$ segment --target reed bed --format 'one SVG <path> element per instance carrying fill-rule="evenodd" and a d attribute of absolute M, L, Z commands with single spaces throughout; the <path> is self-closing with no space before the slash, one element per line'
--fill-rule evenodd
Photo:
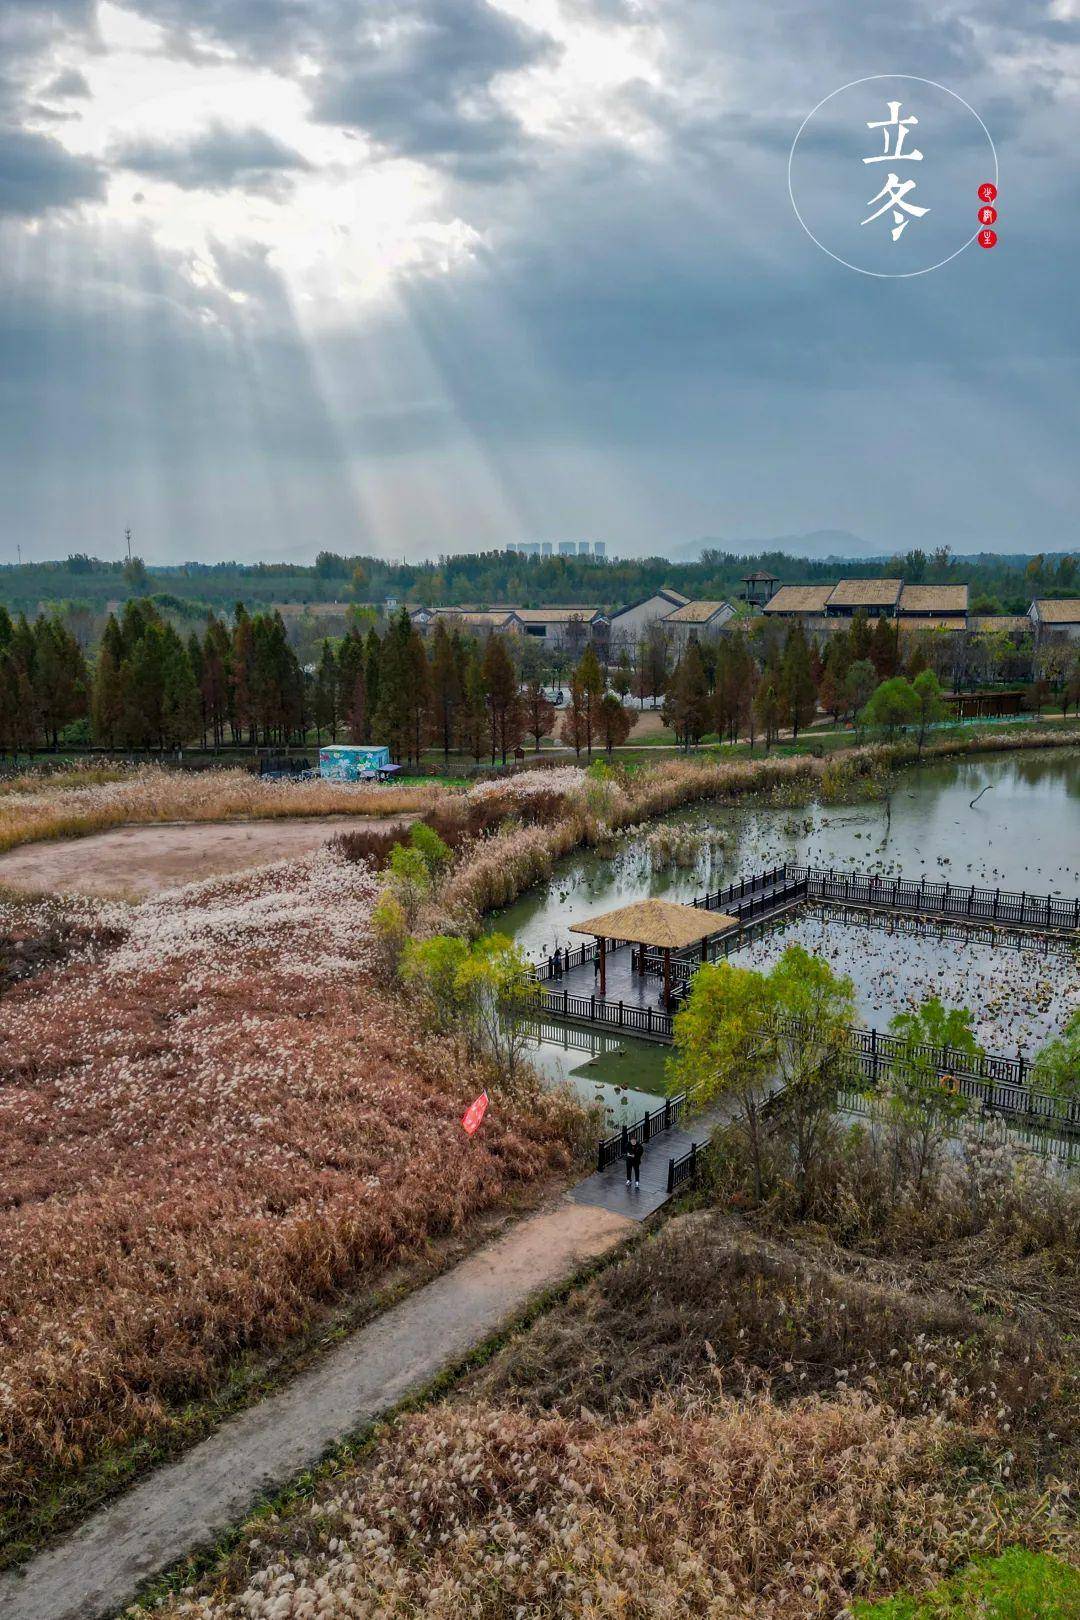
<path fill-rule="evenodd" d="M 306 782 L 269 782 L 236 767 L 190 774 L 154 766 L 142 766 L 120 773 L 86 772 L 87 781 L 75 770 L 55 779 L 32 773 L 0 782 L 0 852 L 31 842 L 84 836 L 128 824 L 274 819 L 336 815 L 382 818 L 426 811 L 447 791 L 435 783 L 364 785 L 317 780 Z"/>
<path fill-rule="evenodd" d="M 98 919 L 123 937 L 96 960 L 41 973 L 0 1000 L 0 1322 L 0 1540 L 18 1536 L 42 1497 L 93 1460 L 167 1433 L 175 1407 L 211 1393 L 240 1354 L 279 1346 L 310 1322 L 319 1306 L 505 1198 L 509 1189 L 568 1166 L 581 1112 L 562 1095 L 528 1090 L 502 1109 L 497 1092 L 482 1133 L 464 1151 L 459 1114 L 489 1077 L 446 1046 L 415 1036 L 406 1013 L 368 980 L 374 874 L 326 849 L 305 859 L 191 886 L 133 908 L 101 906 Z"/>
<path fill-rule="evenodd" d="M 573 1417 L 478 1405 L 439 1409 L 400 1421 L 380 1447 L 374 1465 L 335 1480 L 287 1521 L 261 1520 L 212 1593 L 183 1595 L 155 1611 L 165 1620 L 338 1620 L 362 1616 L 495 1620 L 513 1614 L 636 1620 L 697 1616 L 718 1620 L 823 1620 L 849 1614 L 851 1598 L 932 1582 L 965 1558 L 1022 1536 L 1033 1545 L 1055 1545 L 1061 1534 L 1060 1496 L 1009 1502 L 989 1480 L 951 1481 L 948 1454 L 978 1439 L 959 1425 L 899 1417 L 863 1391 L 827 1400 L 813 1397 L 778 1406 L 764 1393 L 681 1406 L 666 1396 L 616 1426 L 584 1409 Z"/>

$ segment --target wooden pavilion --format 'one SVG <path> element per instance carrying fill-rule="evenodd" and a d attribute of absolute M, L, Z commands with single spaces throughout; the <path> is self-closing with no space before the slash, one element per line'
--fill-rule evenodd
<path fill-rule="evenodd" d="M 597 939 L 599 950 L 599 987 L 601 996 L 606 995 L 606 952 L 608 945 L 614 942 L 658 950 L 662 952 L 665 1008 L 671 1006 L 671 951 L 685 951 L 699 944 L 705 960 L 704 943 L 711 936 L 737 926 L 737 919 L 725 914 L 651 897 L 569 926 L 571 932 L 589 935 Z"/>

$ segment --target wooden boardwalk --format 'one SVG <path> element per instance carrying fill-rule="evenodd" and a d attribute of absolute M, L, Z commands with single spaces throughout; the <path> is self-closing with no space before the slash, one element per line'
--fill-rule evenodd
<path fill-rule="evenodd" d="M 636 1221 L 642 1221 L 662 1207 L 668 1200 L 667 1182 L 669 1161 L 688 1152 L 694 1143 L 700 1148 L 707 1143 L 713 1131 L 729 1122 L 738 1110 L 729 1102 L 702 1111 L 676 1128 L 654 1135 L 645 1147 L 640 1170 L 640 1188 L 627 1188 L 625 1160 L 617 1160 L 605 1170 L 595 1172 L 571 1190 L 570 1197 L 576 1202 L 595 1206 Z"/>

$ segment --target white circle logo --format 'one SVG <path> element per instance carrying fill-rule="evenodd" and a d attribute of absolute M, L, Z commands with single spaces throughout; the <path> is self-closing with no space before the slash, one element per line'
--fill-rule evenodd
<path fill-rule="evenodd" d="M 845 84 L 822 99 L 805 118 L 792 143 L 788 165 L 789 194 L 796 217 L 814 243 L 837 262 L 860 273 L 882 279 L 921 276 L 948 263 L 975 242 L 980 232 L 980 187 L 999 184 L 997 154 L 986 124 L 964 99 L 938 82 L 908 74 L 877 74 Z"/>

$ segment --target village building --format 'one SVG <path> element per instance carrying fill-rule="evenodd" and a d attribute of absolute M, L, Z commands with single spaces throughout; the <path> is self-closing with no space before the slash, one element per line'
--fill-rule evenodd
<path fill-rule="evenodd" d="M 825 611 L 828 618 L 851 618 L 859 611 L 870 617 L 895 617 L 903 582 L 899 578 L 871 579 L 847 578 L 835 585 L 827 598 Z"/>
<path fill-rule="evenodd" d="M 671 632 L 674 646 L 678 649 L 685 647 L 690 640 L 702 640 L 717 634 L 735 615 L 735 608 L 727 601 L 689 601 L 668 614 L 661 622 L 665 628 Z"/>
<path fill-rule="evenodd" d="M 689 599 L 680 593 L 665 586 L 651 595 L 617 610 L 610 615 L 610 642 L 613 652 L 636 645 L 650 626 L 664 619 L 673 611 L 686 605 Z"/>
<path fill-rule="evenodd" d="M 1034 600 L 1031 604 L 1028 615 L 1034 627 L 1037 641 L 1041 640 L 1050 635 L 1055 639 L 1080 640 L 1080 598 L 1065 599 L 1043 598 Z"/>

